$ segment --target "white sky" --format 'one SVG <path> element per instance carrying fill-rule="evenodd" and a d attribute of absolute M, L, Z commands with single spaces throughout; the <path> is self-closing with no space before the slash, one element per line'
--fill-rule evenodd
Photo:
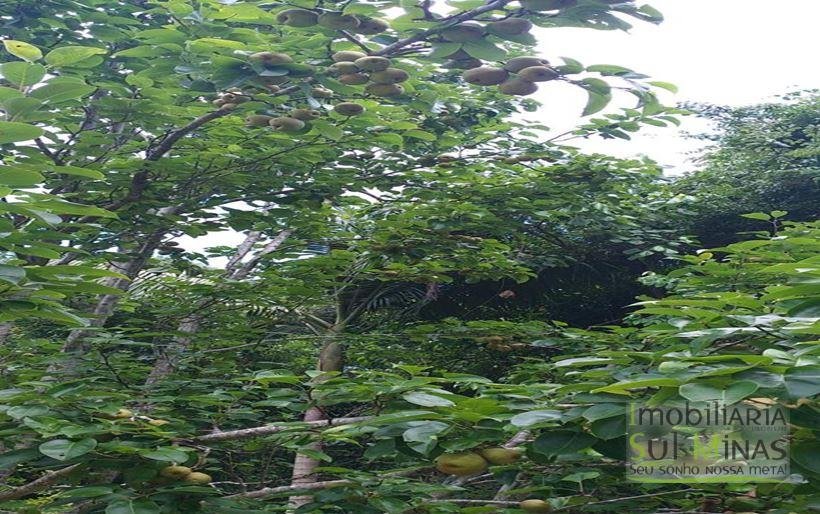
<path fill-rule="evenodd" d="M 646 0 L 665 14 L 666 20 L 658 26 L 636 20 L 630 32 L 567 28 L 537 29 L 535 33 L 540 42 L 538 53 L 558 63 L 558 55 L 579 59 L 584 64 L 618 64 L 651 76 L 655 80 L 675 83 L 681 89 L 677 95 L 670 94 L 662 96 L 663 102 L 693 101 L 732 105 L 745 105 L 773 100 L 775 95 L 799 89 L 820 87 L 820 69 L 817 65 L 816 51 L 820 45 L 816 24 L 820 16 L 820 0 Z M 633 136 L 631 141 L 595 139 L 578 143 L 583 149 L 625 157 L 647 155 L 666 167 L 669 174 L 678 174 L 692 170 L 695 166 L 687 159 L 703 144 L 699 141 L 685 138 L 683 132 L 701 132 L 709 127 L 693 117 L 684 118 L 681 129 L 648 127 Z M 534 97 L 544 104 L 542 110 L 527 117 L 562 131 L 577 125 L 586 100 L 586 94 L 578 88 L 546 83 Z M 186 249 L 197 250 L 220 244 L 234 245 L 243 238 L 239 233 L 222 232 L 194 239 L 183 237 L 179 240 Z"/>
<path fill-rule="evenodd" d="M 661 25 L 655 25 L 635 20 L 631 32 L 567 28 L 537 29 L 539 53 L 551 58 L 564 55 L 580 60 L 584 64 L 618 64 L 651 76 L 655 80 L 671 82 L 681 88 L 677 95 L 669 94 L 662 97 L 668 105 L 682 100 L 739 106 L 773 100 L 776 95 L 799 89 L 820 87 L 820 68 L 817 64 L 816 52 L 820 46 L 817 23 L 820 18 L 820 0 L 646 0 L 649 4 L 661 11 L 666 19 Z M 686 153 L 699 149 L 702 142 L 683 137 L 683 131 L 700 132 L 709 127 L 693 117 L 684 118 L 681 130 L 646 127 L 629 141 L 597 139 L 579 143 L 583 149 L 627 157 L 644 154 L 666 166 L 669 174 L 678 174 L 693 169 Z M 575 125 L 586 100 L 584 91 L 563 85 L 545 85 L 534 97 L 544 103 L 541 122 L 562 131 Z"/>

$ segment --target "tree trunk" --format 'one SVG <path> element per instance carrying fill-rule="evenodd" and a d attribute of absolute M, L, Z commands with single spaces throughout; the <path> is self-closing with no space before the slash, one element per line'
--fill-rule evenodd
<path fill-rule="evenodd" d="M 12 322 L 5 322 L 0 324 L 0 344 L 2 344 L 7 340 L 11 333 L 13 326 Z"/>

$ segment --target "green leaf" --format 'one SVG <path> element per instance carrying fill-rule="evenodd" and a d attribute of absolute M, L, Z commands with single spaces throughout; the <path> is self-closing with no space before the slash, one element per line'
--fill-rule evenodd
<path fill-rule="evenodd" d="M 631 389 L 636 389 L 650 387 L 666 387 L 679 385 L 680 381 L 676 379 L 668 378 L 648 378 L 646 379 L 640 379 L 623 381 L 603 387 L 592 390 L 592 393 L 608 392 L 617 393 L 623 393 Z"/>
<path fill-rule="evenodd" d="M 65 66 L 77 63 L 96 55 L 105 54 L 106 50 L 102 48 L 81 46 L 65 46 L 54 49 L 45 55 L 45 62 L 52 66 L 57 67 Z"/>
<path fill-rule="evenodd" d="M 820 442 L 814 441 L 804 441 L 793 445 L 790 449 L 791 458 L 801 466 L 817 474 L 820 474 Z"/>
<path fill-rule="evenodd" d="M 23 141 L 28 141 L 39 137 L 44 133 L 43 129 L 25 123 L 15 122 L 0 121 L 0 144 Z"/>
<path fill-rule="evenodd" d="M 512 417 L 510 421 L 511 424 L 518 427 L 528 427 L 540 423 L 560 420 L 562 417 L 562 412 L 555 410 L 536 410 L 518 414 Z"/>
<path fill-rule="evenodd" d="M 457 51 L 461 48 L 461 43 L 446 42 L 442 42 L 433 44 L 433 48 L 429 55 L 432 58 L 437 59 L 444 58 L 451 55 Z"/>
<path fill-rule="evenodd" d="M 31 92 L 31 97 L 39 99 L 46 103 L 52 104 L 80 98 L 94 92 L 96 88 L 87 84 L 70 79 L 64 79 L 56 78 L 50 80 L 47 84 Z"/>
<path fill-rule="evenodd" d="M 585 433 L 563 430 L 545 432 L 538 436 L 532 443 L 532 450 L 541 455 L 549 458 L 561 455 L 573 454 L 590 446 L 598 440 L 594 437 Z"/>
<path fill-rule="evenodd" d="M 41 444 L 38 448 L 41 453 L 52 458 L 62 461 L 73 459 L 83 455 L 93 450 L 97 445 L 97 441 L 91 438 L 87 438 L 78 441 L 74 441 L 65 439 L 58 439 L 49 441 Z"/>
<path fill-rule="evenodd" d="M 709 383 L 695 382 L 682 385 L 679 389 L 680 395 L 693 402 L 699 402 L 719 400 L 728 405 L 736 403 L 754 393 L 759 387 L 756 383 L 749 381 L 739 381 L 731 383 L 725 388 L 714 385 Z"/>
<path fill-rule="evenodd" d="M 19 58 L 30 62 L 38 60 L 42 57 L 42 52 L 35 46 L 25 42 L 7 39 L 2 41 L 6 50 L 6 51 Z"/>
<path fill-rule="evenodd" d="M 41 174 L 35 171 L 7 166 L 0 167 L 0 184 L 1 184 L 13 187 L 23 187 L 36 185 L 42 182 L 44 178 Z"/>
<path fill-rule="evenodd" d="M 618 404 L 605 403 L 591 406 L 583 412 L 582 416 L 589 421 L 593 421 L 619 416 L 625 415 L 626 410 L 624 404 Z"/>
<path fill-rule="evenodd" d="M 326 137 L 333 140 L 339 140 L 343 138 L 344 134 L 343 130 L 337 126 L 331 123 L 327 122 L 323 120 L 316 120 L 312 122 L 313 127 L 321 134 Z"/>
<path fill-rule="evenodd" d="M 417 405 L 431 407 L 450 407 L 455 406 L 455 403 L 440 396 L 422 392 L 411 392 L 403 395 L 402 398 L 408 402 Z"/>
<path fill-rule="evenodd" d="M 588 101 L 582 113 L 583 116 L 587 116 L 598 112 L 604 109 L 612 99 L 611 94 L 602 94 L 588 89 Z"/>
<path fill-rule="evenodd" d="M 597 65 L 592 65 L 587 67 L 586 70 L 590 72 L 597 72 L 603 75 L 617 75 L 630 73 L 634 72 L 631 69 L 616 65 L 602 64 Z"/>
<path fill-rule="evenodd" d="M 117 500 L 110 504 L 106 507 L 105 514 L 159 514 L 161 511 L 158 505 L 150 500 L 141 499 L 139 500 Z"/>
<path fill-rule="evenodd" d="M 786 388 L 791 398 L 810 398 L 820 394 L 820 366 L 814 365 L 810 366 L 803 366 L 790 368 L 785 372 L 784 377 Z"/>
<path fill-rule="evenodd" d="M 183 463 L 187 461 L 189 457 L 188 453 L 179 449 L 170 447 L 164 447 L 151 450 L 143 451 L 140 452 L 140 456 L 153 460 L 170 462 Z"/>
<path fill-rule="evenodd" d="M 492 61 L 499 61 L 505 59 L 507 55 L 506 51 L 498 47 L 486 39 L 480 39 L 482 40 L 463 43 L 462 49 L 471 56 L 478 59 Z"/>
<path fill-rule="evenodd" d="M 741 216 L 745 218 L 765 221 L 769 221 L 772 217 L 768 214 L 759 212 L 757 212 L 753 213 L 741 214 Z"/>
<path fill-rule="evenodd" d="M 36 84 L 42 80 L 46 73 L 46 68 L 40 64 L 20 62 L 11 62 L 0 65 L 0 74 L 7 80 L 16 86 L 21 87 L 30 86 Z"/>
<path fill-rule="evenodd" d="M 679 91 L 678 87 L 674 84 L 668 82 L 658 81 L 650 81 L 649 84 L 669 91 L 673 93 L 677 93 Z"/>

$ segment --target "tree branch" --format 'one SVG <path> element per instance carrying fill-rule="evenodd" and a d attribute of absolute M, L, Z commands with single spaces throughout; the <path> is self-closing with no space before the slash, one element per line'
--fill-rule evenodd
<path fill-rule="evenodd" d="M 82 464 L 75 464 L 56 471 L 49 471 L 43 476 L 33 481 L 4 492 L 0 492 L 0 501 L 18 499 L 38 491 L 42 490 L 66 477 L 74 471 L 81 467 Z"/>
<path fill-rule="evenodd" d="M 291 429 L 309 427 L 309 428 L 338 426 L 351 424 L 369 420 L 373 416 L 363 416 L 359 417 L 353 417 L 329 419 L 324 419 L 316 421 L 302 422 L 296 422 L 289 424 L 270 425 L 215 433 L 197 437 L 193 439 L 196 442 L 211 442 L 264 436 Z"/>
<path fill-rule="evenodd" d="M 226 109 L 219 109 L 196 118 L 188 124 L 178 129 L 173 131 L 169 134 L 153 149 L 149 149 L 146 153 L 146 160 L 151 161 L 155 161 L 159 159 L 172 149 L 173 145 L 180 139 L 210 121 L 229 114 L 233 111 Z"/>
<path fill-rule="evenodd" d="M 354 482 L 349 480 L 331 480 L 333 481 L 316 482 L 309 484 L 281 486 L 240 493 L 228 496 L 225 498 L 260 498 L 274 494 L 324 489 L 354 484 Z"/>

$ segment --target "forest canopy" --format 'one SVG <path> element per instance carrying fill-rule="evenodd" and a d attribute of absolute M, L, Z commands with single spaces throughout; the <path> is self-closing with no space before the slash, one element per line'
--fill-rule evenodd
<path fill-rule="evenodd" d="M 287 512 L 392 513 L 801 513 L 819 509 L 820 243 L 817 91 L 792 93 L 779 102 L 738 109 L 711 105 L 664 106 L 657 96 L 675 85 L 614 63 L 581 63 L 567 47 L 541 56 L 535 32 L 561 26 L 613 32 L 664 21 L 656 8 L 627 0 L 361 1 L 26 0 L 1 3 L 0 113 L 0 512 L 142 514 Z M 789 479 L 654 483 L 627 479 L 627 404 L 670 405 L 708 400 L 774 406 L 789 414 Z M 584 138 L 625 139 L 645 127 L 675 127 L 685 115 L 706 116 L 718 128 L 697 172 L 672 181 L 650 158 L 623 159 L 579 149 Z M 587 101 L 573 130 L 556 132 L 533 94 L 564 89 L 582 93 Z M 185 247 L 186 236 L 213 241 L 205 251 Z"/>

